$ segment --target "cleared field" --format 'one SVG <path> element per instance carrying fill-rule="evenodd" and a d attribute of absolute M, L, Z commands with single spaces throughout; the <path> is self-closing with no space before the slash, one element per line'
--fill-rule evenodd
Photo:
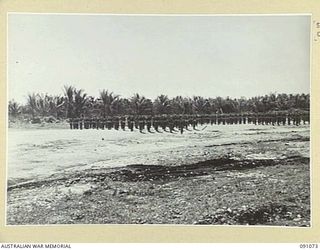
<path fill-rule="evenodd" d="M 119 223 L 180 224 L 245 224 L 303 226 L 310 226 L 309 126 L 274 126 L 237 125 L 223 126 L 215 126 L 199 127 L 200 131 L 193 131 L 182 134 L 142 134 L 138 132 L 97 130 L 39 129 L 9 129 L 8 166 L 8 185 L 7 224 L 18 224 Z"/>

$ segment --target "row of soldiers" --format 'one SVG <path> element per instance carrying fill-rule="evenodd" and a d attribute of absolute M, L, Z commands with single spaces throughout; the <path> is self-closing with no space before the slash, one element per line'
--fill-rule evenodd
<path fill-rule="evenodd" d="M 140 116 L 115 116 L 103 118 L 74 118 L 69 120 L 70 125 L 70 129 L 106 129 L 110 130 L 113 129 L 120 130 L 118 129 L 126 130 L 126 128 L 132 131 L 137 128 L 142 133 L 145 129 L 151 133 L 157 132 L 161 133 L 162 131 L 169 132 L 178 132 L 182 133 L 186 130 L 197 130 L 197 125 L 215 124 L 220 125 L 243 124 L 268 125 L 297 125 L 309 123 L 309 114 L 301 114 L 296 113 L 292 114 L 285 114 L 281 115 L 277 114 L 250 114 L 246 115 L 240 114 L 225 114 L 203 115 L 169 115 L 147 116 L 144 115 Z"/>

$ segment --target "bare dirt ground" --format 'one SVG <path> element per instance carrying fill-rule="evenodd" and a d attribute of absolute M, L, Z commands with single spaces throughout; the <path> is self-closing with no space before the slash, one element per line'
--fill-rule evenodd
<path fill-rule="evenodd" d="M 180 135 L 166 135 L 172 148 L 159 145 L 154 150 L 150 147 L 141 147 L 142 153 L 137 149 L 133 152 L 138 157 L 128 156 L 123 165 L 113 166 L 120 161 L 106 159 L 82 168 L 73 167 L 66 171 L 59 171 L 53 168 L 46 176 L 42 174 L 37 178 L 30 178 L 32 172 L 25 171 L 24 176 L 15 177 L 13 171 L 8 180 L 7 211 L 7 225 L 42 224 L 146 224 L 247 225 L 302 226 L 310 226 L 309 127 L 261 128 L 253 126 L 236 130 L 225 131 L 214 127 L 203 132 L 182 135 L 190 140 L 182 144 Z M 161 142 L 166 136 L 162 135 L 149 140 Z M 148 136 L 140 140 L 148 145 Z M 137 133 L 130 141 L 142 137 Z M 229 140 L 221 139 L 226 135 Z M 230 139 L 230 133 L 236 137 Z M 128 153 L 127 149 L 122 151 Z M 8 169 L 10 174 L 10 163 Z"/>

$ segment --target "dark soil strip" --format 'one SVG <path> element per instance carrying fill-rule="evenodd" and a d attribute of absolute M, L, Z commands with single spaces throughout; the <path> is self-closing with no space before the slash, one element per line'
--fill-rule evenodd
<path fill-rule="evenodd" d="M 202 218 L 197 224 L 204 225 L 221 224 L 220 225 L 224 224 L 257 225 L 265 225 L 272 224 L 279 219 L 292 221 L 294 216 L 290 211 L 298 210 L 301 215 L 308 217 L 310 213 L 310 210 L 305 210 L 300 208 L 288 206 L 284 204 L 273 203 L 269 203 L 261 206 L 256 207 L 252 207 L 245 209 L 229 209 L 221 211 L 211 215 L 207 215 Z M 308 223 L 300 225 L 305 227 L 310 225 Z"/>
<path fill-rule="evenodd" d="M 199 176 L 209 175 L 216 171 L 233 170 L 241 170 L 248 169 L 265 166 L 271 166 L 279 164 L 283 165 L 291 163 L 309 163 L 309 158 L 297 156 L 298 157 L 289 157 L 285 159 L 281 160 L 274 160 L 270 159 L 262 160 L 238 160 L 227 158 L 222 158 L 204 161 L 193 164 L 176 166 L 147 165 L 131 165 L 127 166 L 127 168 L 116 171 L 109 174 L 110 178 L 115 181 L 130 181 L 134 182 L 139 181 L 152 181 L 157 180 L 166 181 L 175 180 L 179 178 Z"/>
<path fill-rule="evenodd" d="M 40 187 L 45 185 L 47 186 L 53 183 L 64 183 L 68 185 L 77 183 L 84 179 L 95 182 L 103 182 L 107 177 L 115 181 L 135 182 L 140 181 L 172 181 L 181 178 L 200 176 L 208 175 L 214 173 L 215 171 L 236 170 L 241 170 L 267 166 L 273 166 L 279 164 L 283 165 L 293 163 L 302 163 L 306 164 L 309 163 L 309 158 L 297 156 L 293 156 L 285 159 L 277 160 L 270 159 L 260 160 L 238 160 L 225 157 L 200 162 L 193 164 L 187 164 L 176 166 L 150 165 L 129 165 L 125 167 L 108 169 L 97 170 L 96 172 L 89 170 L 71 176 L 58 178 L 49 178 L 44 180 L 27 182 L 14 185 L 8 186 L 7 191 L 18 188 L 29 188 Z"/>
<path fill-rule="evenodd" d="M 290 138 L 278 139 L 264 140 L 260 140 L 253 142 L 240 142 L 234 143 L 216 144 L 204 146 L 207 147 L 218 147 L 223 146 L 240 145 L 238 144 L 245 145 L 258 143 L 265 142 L 286 142 L 305 141 L 310 141 L 310 138 L 308 137 L 301 137 L 297 138 Z"/>

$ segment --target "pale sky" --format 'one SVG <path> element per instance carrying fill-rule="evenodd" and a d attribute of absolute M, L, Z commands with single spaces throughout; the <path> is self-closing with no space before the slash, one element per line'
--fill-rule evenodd
<path fill-rule="evenodd" d="M 73 85 L 86 91 L 89 95 L 98 96 L 99 90 L 106 89 L 128 98 L 136 92 L 153 99 L 160 94 L 166 94 L 172 97 L 179 95 L 187 96 L 200 95 L 206 97 L 227 96 L 234 97 L 262 95 L 272 92 L 283 93 L 309 93 L 310 77 L 310 16 L 139 16 L 117 15 L 62 15 L 10 14 L 8 18 L 8 72 L 9 98 L 25 103 L 26 95 L 33 92 L 55 94 L 63 94 L 63 85 Z"/>

